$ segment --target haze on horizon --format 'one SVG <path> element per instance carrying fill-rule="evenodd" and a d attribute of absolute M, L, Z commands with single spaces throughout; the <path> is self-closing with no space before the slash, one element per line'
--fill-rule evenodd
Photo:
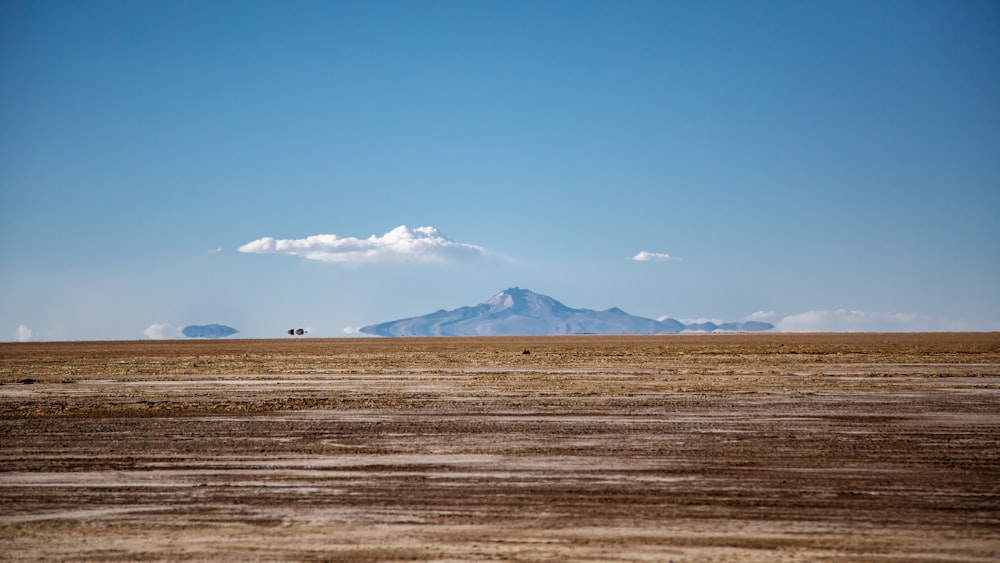
<path fill-rule="evenodd" d="M 1000 331 L 1000 5 L 990 1 L 622 2 L 599 1 L 238 3 L 98 0 L 84 3 L 5 2 L 0 9 L 0 252 L 0 341 L 172 338 L 186 325 L 228 324 L 246 338 L 281 337 L 289 327 L 308 327 L 311 337 L 346 336 L 362 326 L 480 303 L 504 288 L 517 286 L 556 298 L 569 306 L 683 320 L 763 320 L 789 331 Z"/>

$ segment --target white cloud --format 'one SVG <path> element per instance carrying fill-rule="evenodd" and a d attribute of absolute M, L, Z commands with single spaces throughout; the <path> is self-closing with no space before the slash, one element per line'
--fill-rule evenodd
<path fill-rule="evenodd" d="M 325 262 L 360 263 L 397 262 L 401 261 L 442 262 L 489 256 L 489 252 L 484 248 L 476 245 L 453 241 L 443 236 L 433 227 L 428 226 L 411 229 L 402 225 L 379 237 L 374 235 L 364 239 L 327 234 L 315 235 L 302 239 L 277 239 L 266 237 L 250 242 L 239 247 L 238 252 L 264 254 L 271 253 L 292 255 Z"/>
<path fill-rule="evenodd" d="M 840 310 L 818 310 L 787 316 L 775 323 L 777 331 L 790 332 L 913 332 L 970 330 L 969 326 L 965 323 L 907 313 L 877 312 L 870 312 L 839 309 Z"/>
<path fill-rule="evenodd" d="M 26 342 L 31 340 L 33 332 L 27 325 L 21 324 L 16 329 L 16 341 L 21 342 Z"/>
<path fill-rule="evenodd" d="M 348 326 L 343 328 L 343 333 L 348 335 L 358 333 L 358 328 Z"/>
<path fill-rule="evenodd" d="M 639 252 L 631 258 L 631 260 L 643 262 L 650 261 L 674 261 L 681 260 L 678 258 L 665 253 L 661 253 L 651 252 L 643 250 Z"/>
<path fill-rule="evenodd" d="M 180 337 L 180 329 L 174 328 L 170 324 L 160 323 L 154 323 L 142 331 L 144 335 L 151 339 L 165 339 Z"/>
<path fill-rule="evenodd" d="M 755 321 L 768 322 L 773 319 L 778 315 L 773 311 L 765 311 L 761 310 L 753 313 L 745 320 Z"/>

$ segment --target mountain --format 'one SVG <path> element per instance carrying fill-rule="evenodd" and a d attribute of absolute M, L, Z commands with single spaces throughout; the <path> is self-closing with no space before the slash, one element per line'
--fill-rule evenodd
<path fill-rule="evenodd" d="M 587 333 L 610 334 L 644 333 L 674 333 L 683 329 L 683 325 L 670 319 L 662 322 L 651 319 L 630 315 L 617 308 L 600 311 L 570 308 L 550 297 L 515 287 L 501 292 L 480 305 L 463 307 L 449 311 L 441 310 L 427 315 L 367 326 L 360 329 L 364 333 L 383 336 L 450 336 L 503 335 L 553 335 Z"/>
<path fill-rule="evenodd" d="M 183 328 L 182 333 L 184 336 L 192 338 L 219 338 L 226 337 L 239 332 L 238 330 L 224 325 L 214 324 L 208 325 L 191 325 Z"/>
<path fill-rule="evenodd" d="M 688 327 L 673 319 L 657 320 L 631 315 L 616 307 L 602 311 L 571 308 L 548 296 L 515 287 L 500 292 L 485 302 L 448 311 L 443 309 L 426 315 L 361 327 L 361 333 L 382 336 L 479 336 L 524 335 L 604 334 L 653 334 L 681 332 Z"/>

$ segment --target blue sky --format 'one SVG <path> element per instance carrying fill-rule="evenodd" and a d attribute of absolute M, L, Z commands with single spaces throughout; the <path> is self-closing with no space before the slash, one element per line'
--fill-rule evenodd
<path fill-rule="evenodd" d="M 281 336 L 288 327 L 309 327 L 313 336 L 343 336 L 348 328 L 477 303 L 512 285 L 550 295 L 570 306 L 600 309 L 616 306 L 646 317 L 771 320 L 786 330 L 999 330 L 1000 310 L 1000 7 L 992 1 L 546 2 L 229 2 L 203 1 L 8 1 L 0 10 L 0 340 L 129 339 L 174 335 L 187 324 L 223 323 L 247 337 Z"/>

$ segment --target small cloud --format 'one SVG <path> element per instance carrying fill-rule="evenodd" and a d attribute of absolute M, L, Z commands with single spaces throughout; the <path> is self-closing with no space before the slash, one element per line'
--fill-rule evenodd
<path fill-rule="evenodd" d="M 354 334 L 358 332 L 358 328 L 348 326 L 343 328 L 343 333 L 349 335 Z"/>
<path fill-rule="evenodd" d="M 970 329 L 965 323 L 907 313 L 873 312 L 839 309 L 837 310 L 817 310 L 786 316 L 775 323 L 777 331 L 790 332 L 916 332 L 939 331 L 958 331 Z"/>
<path fill-rule="evenodd" d="M 631 258 L 631 260 L 643 262 L 656 261 L 677 261 L 681 259 L 665 253 L 648 252 L 643 250 L 639 252 Z"/>
<path fill-rule="evenodd" d="M 27 325 L 21 324 L 16 329 L 15 333 L 15 337 L 17 342 L 27 342 L 31 340 L 33 332 Z"/>
<path fill-rule="evenodd" d="M 144 335 L 151 339 L 165 339 L 180 337 L 180 329 L 174 328 L 170 324 L 160 323 L 154 323 L 142 331 Z"/>
<path fill-rule="evenodd" d="M 776 313 L 773 311 L 756 311 L 749 316 L 746 320 L 766 322 L 777 317 Z"/>
<path fill-rule="evenodd" d="M 421 262 L 448 262 L 490 256 L 489 252 L 481 246 L 453 241 L 443 236 L 433 227 L 420 227 L 412 229 L 402 225 L 381 236 L 373 235 L 366 239 L 351 237 L 342 237 L 332 234 L 313 235 L 303 239 L 275 239 L 267 236 L 245 244 L 237 248 L 240 253 L 275 254 L 286 254 L 324 262 L 351 263 L 375 263 L 412 261 Z"/>
<path fill-rule="evenodd" d="M 215 254 L 223 252 L 223 248 L 220 246 L 216 248 L 209 251 L 210 254 Z"/>

